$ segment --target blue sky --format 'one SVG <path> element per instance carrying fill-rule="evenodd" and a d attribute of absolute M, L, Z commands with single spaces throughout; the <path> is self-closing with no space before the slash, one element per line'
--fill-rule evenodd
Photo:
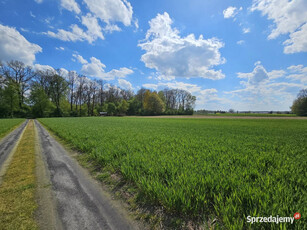
<path fill-rule="evenodd" d="M 165 88 L 182 88 L 197 96 L 196 109 L 275 110 L 288 110 L 300 89 L 307 87 L 307 0 L 252 0 L 240 1 L 218 0 L 166 0 L 149 0 L 145 1 L 129 0 L 0 0 L 0 58 L 3 62 L 13 59 L 20 60 L 37 69 L 52 68 L 78 72 L 91 78 L 104 79 L 107 83 L 136 91 L 142 87 L 158 90 Z"/>

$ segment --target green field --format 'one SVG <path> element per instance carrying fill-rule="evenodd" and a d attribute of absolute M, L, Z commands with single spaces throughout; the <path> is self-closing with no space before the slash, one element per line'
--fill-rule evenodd
<path fill-rule="evenodd" d="M 266 114 L 248 113 L 219 113 L 213 114 L 209 113 L 205 114 L 199 113 L 195 113 L 195 115 L 210 116 L 229 116 L 238 117 L 236 116 L 243 117 L 298 117 L 294 114 Z"/>
<path fill-rule="evenodd" d="M 244 228 L 259 229 L 302 229 L 306 228 L 303 215 L 307 213 L 306 178 L 307 160 L 307 120 L 300 120 L 280 119 L 276 120 L 264 119 L 181 119 L 129 118 L 103 117 L 105 118 L 52 118 L 39 120 L 57 135 L 76 148 L 87 154 L 90 160 L 95 162 L 101 166 L 120 172 L 125 179 L 136 185 L 139 191 L 139 196 L 149 204 L 163 206 L 166 212 L 187 219 L 201 220 L 205 223 L 209 220 L 217 219 L 216 226 L 228 229 L 240 229 Z M 295 212 L 301 212 L 303 217 L 293 224 L 260 223 L 251 225 L 246 222 L 247 216 L 278 216 L 292 217 Z"/>
<path fill-rule="evenodd" d="M 0 138 L 2 138 L 4 136 L 13 129 L 24 121 L 26 119 L 0 119 Z"/>

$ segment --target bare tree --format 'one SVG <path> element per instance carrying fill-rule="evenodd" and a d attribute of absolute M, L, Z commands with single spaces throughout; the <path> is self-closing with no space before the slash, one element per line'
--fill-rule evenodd
<path fill-rule="evenodd" d="M 24 102 L 25 97 L 25 93 L 29 88 L 29 82 L 34 78 L 36 74 L 32 69 L 30 66 L 25 66 L 24 62 L 16 61 L 17 60 L 13 61 L 7 62 L 7 65 L 1 65 L 1 74 L 6 78 L 11 80 L 15 85 L 17 91 L 19 108 L 21 109 Z"/>
<path fill-rule="evenodd" d="M 77 79 L 77 73 L 74 71 L 70 71 L 68 75 L 68 82 L 70 90 L 69 96 L 70 104 L 70 109 L 72 112 L 73 108 L 74 95 L 75 97 L 74 92 L 75 88 Z"/>

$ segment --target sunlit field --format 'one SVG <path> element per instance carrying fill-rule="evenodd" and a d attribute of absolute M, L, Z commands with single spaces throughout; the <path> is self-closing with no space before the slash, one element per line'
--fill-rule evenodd
<path fill-rule="evenodd" d="M 307 120 L 267 119 L 171 119 L 102 117 L 104 118 L 47 118 L 38 120 L 60 137 L 82 152 L 87 153 L 88 159 L 103 167 L 107 167 L 119 173 L 128 181 L 132 182 L 138 188 L 140 198 L 148 204 L 163 206 L 167 213 L 198 220 L 217 219 L 217 225 L 228 229 L 255 228 L 271 228 L 304 229 L 303 219 L 296 221 L 293 225 L 289 224 L 261 223 L 251 226 L 246 221 L 247 216 L 276 216 L 293 217 L 294 212 L 307 213 L 306 179 L 307 157 Z"/>
<path fill-rule="evenodd" d="M 23 119 L 0 119 L 0 138 L 1 138 L 11 130 L 15 127 L 22 123 L 25 120 Z"/>

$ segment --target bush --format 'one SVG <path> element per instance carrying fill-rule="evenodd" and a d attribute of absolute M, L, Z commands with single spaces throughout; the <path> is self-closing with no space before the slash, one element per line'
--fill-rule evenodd
<path fill-rule="evenodd" d="M 299 92 L 299 93 L 296 100 L 295 99 L 291 108 L 292 112 L 297 115 L 300 116 L 307 116 L 307 89 L 304 89 Z"/>

